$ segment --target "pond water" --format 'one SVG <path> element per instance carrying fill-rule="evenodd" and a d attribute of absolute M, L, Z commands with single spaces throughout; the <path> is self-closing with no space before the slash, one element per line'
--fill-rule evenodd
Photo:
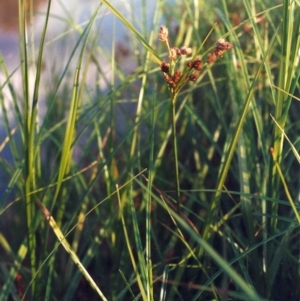
<path fill-rule="evenodd" d="M 66 0 L 63 1 L 53 0 L 51 6 L 51 14 L 46 37 L 47 41 L 44 53 L 42 84 L 47 85 L 47 81 L 51 80 L 51 76 L 55 71 L 58 75 L 65 66 L 78 39 L 80 30 L 83 30 L 90 17 L 96 10 L 99 5 L 99 0 L 90 0 L 86 6 L 86 1 Z M 10 79 L 16 90 L 21 90 L 21 79 L 19 49 L 18 22 L 18 9 L 16 3 L 9 0 L 1 0 L 0 7 L 0 50 L 9 73 L 12 75 Z M 114 35 L 114 41 L 121 43 L 126 43 L 127 38 L 124 26 L 117 20 L 114 17 L 108 9 L 103 6 L 100 10 L 94 28 L 95 34 L 99 35 L 97 44 L 105 50 L 110 50 Z M 35 52 L 38 48 L 39 39 L 44 23 L 45 12 L 47 7 L 47 1 L 35 0 L 35 12 L 34 25 L 27 24 L 29 29 L 28 40 L 30 45 L 34 38 Z M 142 12 L 141 9 L 142 1 L 137 0 L 133 1 L 110 1 L 120 12 L 128 17 L 133 15 L 136 20 L 140 20 Z M 105 59 L 98 56 L 102 67 L 107 75 L 108 73 L 109 64 L 105 62 Z M 150 21 L 154 6 L 155 0 L 151 5 L 147 4 L 147 12 Z M 6 79 L 1 77 L 1 87 L 4 93 L 7 87 L 3 87 Z M 8 106 L 10 99 L 8 91 L 5 94 L 5 102 Z M 94 78 L 93 70 L 89 70 L 89 82 Z M 43 92 L 47 92 L 41 86 L 40 93 L 40 100 L 44 98 Z M 32 70 L 32 79 L 34 79 L 35 70 Z M 101 89 L 105 88 L 104 83 L 100 83 Z M 76 64 L 76 59 L 74 59 L 74 64 Z M 71 66 L 70 70 L 74 70 Z"/>
<path fill-rule="evenodd" d="M 67 63 L 79 37 L 79 32 L 84 29 L 90 17 L 99 7 L 99 0 L 88 0 L 88 6 L 86 0 L 52 0 L 51 7 L 51 13 L 49 21 L 43 58 L 43 71 L 39 93 L 39 117 L 42 121 L 47 109 L 45 101 L 46 97 L 51 92 L 49 87 L 53 87 L 54 77 L 59 78 L 66 68 Z M 97 44 L 103 51 L 103 56 L 97 55 L 98 62 L 107 80 L 97 79 L 96 70 L 92 65 L 89 69 L 87 82 L 93 90 L 96 87 L 105 93 L 107 86 L 107 82 L 110 82 L 110 56 L 105 57 L 105 52 L 111 52 L 111 46 L 113 42 L 125 47 L 123 50 L 128 52 L 128 33 L 122 23 L 114 17 L 112 13 L 103 5 L 100 9 L 90 39 L 97 38 Z M 22 109 L 22 82 L 19 51 L 18 16 L 17 1 L 0 0 L 0 52 L 9 75 L 9 79 Z M 158 3 L 154 1 L 133 0 L 129 1 L 114 0 L 109 2 L 135 24 L 138 30 L 142 30 L 141 20 L 146 17 L 142 7 L 146 3 L 147 30 L 153 27 L 152 21 L 154 6 Z M 30 54 L 36 60 L 40 37 L 44 24 L 48 0 L 34 0 L 34 22 L 32 26 L 28 19 L 28 39 Z M 2 66 L 0 66 L 0 97 L 8 113 L 10 128 L 14 127 L 16 123 L 15 111 L 13 105 L 12 94 L 7 84 L 7 78 L 4 74 Z M 71 87 L 78 56 L 78 50 L 68 68 L 66 78 L 67 82 L 62 84 L 60 89 L 65 89 L 67 84 Z M 0 113 L 0 145 L 8 135 L 3 118 L 3 112 L 1 108 Z M 126 73 L 133 71 L 136 67 L 129 59 L 124 60 L 120 59 L 118 62 Z M 32 97 L 36 71 L 32 63 L 29 74 L 30 93 Z M 11 161 L 9 147 L 7 146 L 0 150 L 0 154 L 4 160 Z M 0 195 L 7 184 L 0 170 Z M 70 103 L 70 95 L 65 102 Z"/>

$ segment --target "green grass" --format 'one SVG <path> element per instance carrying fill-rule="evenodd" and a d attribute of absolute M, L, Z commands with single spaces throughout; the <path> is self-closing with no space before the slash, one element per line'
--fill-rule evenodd
<path fill-rule="evenodd" d="M 63 64 L 55 57 L 44 57 L 47 50 L 47 20 L 52 18 L 50 1 L 41 37 L 29 36 L 25 2 L 19 1 L 20 65 L 16 72 L 22 76 L 22 92 L 14 85 L 4 60 L 0 59 L 0 68 L 5 80 L 0 83 L 2 124 L 8 138 L 0 144 L 0 150 L 10 149 L 12 160 L 0 155 L 1 171 L 7 180 L 5 192 L 1 195 L 0 206 L 0 300 L 173 300 L 296 300 L 300 299 L 299 228 L 300 219 L 299 192 L 299 83 L 300 9 L 299 1 L 221 1 L 217 2 L 177 1 L 173 5 L 157 0 L 153 16 L 147 15 L 147 1 L 141 1 L 141 18 L 126 17 L 107 1 L 103 0 L 84 24 L 77 24 L 70 14 L 66 21 L 66 35 L 75 30 L 77 39 Z M 169 77 L 179 68 L 182 76 L 173 86 L 159 68 L 162 61 L 169 62 L 170 48 L 156 36 L 162 23 L 169 29 L 169 47 L 191 47 L 193 52 L 170 63 Z M 53 67 L 46 100 L 40 99 L 43 75 L 43 60 L 49 65 L 62 64 L 62 73 L 58 75 Z M 233 44 L 232 49 L 225 52 L 212 63 L 206 61 L 213 52 L 220 37 Z M 202 69 L 193 81 L 184 79 L 195 72 L 186 63 L 198 57 L 202 58 Z M 102 32 L 102 22 L 108 12 L 115 16 L 110 33 Z M 122 45 L 114 39 L 119 26 L 125 26 L 128 43 Z M 36 70 L 34 83 L 29 80 L 30 68 L 34 65 Z M 44 118 L 38 119 L 43 104 L 48 106 Z M 104 71 L 103 57 L 112 71 L 108 74 Z M 93 86 L 89 80 L 90 70 L 95 70 Z M 7 110 L 7 91 L 12 102 Z M 100 89 L 100 82 L 107 84 L 107 90 Z M 36 53 L 32 42 L 39 43 Z M 111 37 L 112 44 L 107 45 L 107 37 Z M 129 70 L 123 67 L 129 61 Z M 9 116 L 12 112 L 14 121 Z"/>

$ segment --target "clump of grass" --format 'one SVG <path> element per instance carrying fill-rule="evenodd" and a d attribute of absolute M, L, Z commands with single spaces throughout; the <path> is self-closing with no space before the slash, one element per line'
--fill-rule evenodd
<path fill-rule="evenodd" d="M 299 206 L 297 202 L 299 195 L 299 136 L 298 103 L 296 99 L 299 79 L 299 6 L 297 2 L 284 0 L 282 5 L 275 5 L 273 1 L 223 1 L 215 8 L 212 2 L 185 1 L 182 6 L 157 3 L 149 32 L 146 14 L 142 14 L 141 25 L 127 18 L 106 0 L 101 4 L 87 22 L 80 27 L 71 20 L 64 21 L 79 33 L 74 47 L 60 77 L 48 87 L 52 92 L 46 101 L 49 107 L 44 119 L 39 121 L 39 85 L 43 74 L 42 61 L 47 33 L 46 21 L 37 57 L 29 55 L 31 49 L 26 36 L 26 4 L 20 2 L 20 67 L 16 72 L 22 73 L 23 89 L 20 98 L 2 61 L 1 66 L 5 79 L 0 92 L 3 118 L 8 136 L 2 145 L 11 149 L 12 163 L 2 156 L 0 163 L 10 178 L 5 193 L 1 196 L 0 231 L 1 261 L 1 300 L 155 300 L 280 300 L 297 299 L 299 295 Z M 101 43 L 95 22 L 107 15 L 106 7 L 124 24 L 131 42 L 128 48 L 134 55 L 136 68 L 128 74 L 117 64 L 118 43 L 112 43 L 111 50 Z M 11 126 L 2 91 L 9 87 L 17 127 Z M 99 89 L 98 80 L 92 88 L 86 81 L 91 69 L 96 70 L 95 79 L 105 79 L 107 91 Z M 110 64 L 113 79 L 107 79 L 101 67 L 99 56 L 104 56 Z M 33 89 L 28 79 L 29 69 L 34 63 L 37 68 Z M 45 144 L 53 150 L 45 160 L 43 153 Z M 68 108 L 64 115 L 60 111 L 60 98 Z M 162 60 L 162 46 L 166 46 L 168 61 Z M 46 17 L 51 17 L 50 0 Z M 15 196 L 12 202 L 8 202 L 12 190 Z M 21 142 L 16 142 L 15 133 L 19 133 Z M 166 27 L 160 27 L 164 15 Z M 67 74 L 73 74 L 71 86 Z M 75 68 L 70 63 L 71 59 L 76 59 Z M 22 145 L 22 152 L 18 151 L 17 143 Z M 143 12 L 148 7 L 143 1 Z M 131 109 L 130 114 L 126 110 L 127 104 Z"/>

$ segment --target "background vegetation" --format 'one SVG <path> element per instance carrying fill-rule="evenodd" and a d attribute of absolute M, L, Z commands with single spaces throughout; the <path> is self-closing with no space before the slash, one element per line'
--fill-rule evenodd
<path fill-rule="evenodd" d="M 141 1 L 141 20 L 124 18 L 108 1 L 103 0 L 88 21 L 79 25 L 65 19 L 70 29 L 78 31 L 78 39 L 65 64 L 62 74 L 51 74 L 52 81 L 47 85 L 46 112 L 41 118 L 40 82 L 43 78 L 43 61 L 57 64 L 58 56 L 45 57 L 48 19 L 52 5 L 50 1 L 42 35 L 36 38 L 39 44 L 36 55 L 31 56 L 33 44 L 28 40 L 26 19 L 33 18 L 25 1 L 19 1 L 20 65 L 16 71 L 22 75 L 22 92 L 17 89 L 10 80 L 5 61 L 1 60 L 1 69 L 6 78 L 0 87 L 3 125 L 7 133 L 7 139 L 1 142 L 1 150 L 9 148 L 12 159 L 0 156 L 1 172 L 7 179 L 5 190 L 1 195 L 0 272 L 0 300 L 300 300 L 299 189 L 299 156 L 300 136 L 299 75 L 300 1 L 249 1 L 156 1 L 153 17 L 147 14 L 147 1 Z M 197 55 L 202 58 L 204 67 L 196 81 L 187 83 L 180 91 L 172 112 L 170 89 L 165 81 L 159 66 L 162 60 L 168 61 L 167 48 L 156 38 L 161 24 L 169 27 L 169 43 L 174 47 L 188 46 L 193 48 L 192 56 L 179 58 L 175 65 L 184 72 L 188 60 Z M 113 13 L 118 21 L 112 24 L 112 43 L 104 45 L 100 37 L 101 19 L 107 12 Z M 234 46 L 213 64 L 204 64 L 221 36 Z M 122 21 L 129 43 L 117 43 L 114 38 Z M 36 69 L 33 87 L 28 78 L 32 63 Z M 8 112 L 4 89 L 9 89 L 12 102 Z M 175 156 L 172 135 L 172 115 L 175 111 L 173 117 L 177 151 Z M 100 57 L 110 64 L 110 73 L 104 72 Z M 95 70 L 93 85 L 88 81 L 90 70 Z M 101 89 L 100 82 L 106 82 L 106 89 Z M 176 189 L 177 182 L 180 188 L 179 200 Z M 173 170 L 177 162 L 178 176 Z M 178 200 L 180 205 L 180 215 L 176 207 Z"/>

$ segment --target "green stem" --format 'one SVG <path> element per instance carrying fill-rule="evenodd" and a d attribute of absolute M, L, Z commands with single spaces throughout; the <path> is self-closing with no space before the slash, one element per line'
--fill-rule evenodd
<path fill-rule="evenodd" d="M 35 207 L 32 201 L 31 191 L 35 190 L 35 176 L 34 153 L 35 152 L 34 145 L 34 131 L 31 131 L 32 118 L 33 118 L 30 108 L 29 78 L 28 72 L 29 68 L 28 47 L 26 16 L 27 12 L 26 8 L 26 4 L 24 1 L 18 0 L 19 16 L 19 24 L 20 42 L 19 46 L 20 50 L 20 55 L 22 78 L 24 105 L 24 136 L 23 140 L 24 144 L 24 151 L 25 155 L 24 162 L 25 167 L 24 170 L 24 176 L 25 182 L 24 189 L 26 212 L 26 218 L 28 242 L 28 246 L 30 262 L 31 277 L 33 278 L 36 273 L 36 239 L 34 231 L 34 227 Z M 31 287 L 31 294 L 34 299 L 36 288 L 36 282 L 33 280 Z"/>
<path fill-rule="evenodd" d="M 174 162 L 174 170 L 176 185 L 176 192 L 177 210 L 178 214 L 180 215 L 180 186 L 179 179 L 178 160 L 177 142 L 176 129 L 176 105 L 177 93 L 172 92 L 171 97 L 171 106 L 172 126 L 172 138 L 173 142 Z"/>

